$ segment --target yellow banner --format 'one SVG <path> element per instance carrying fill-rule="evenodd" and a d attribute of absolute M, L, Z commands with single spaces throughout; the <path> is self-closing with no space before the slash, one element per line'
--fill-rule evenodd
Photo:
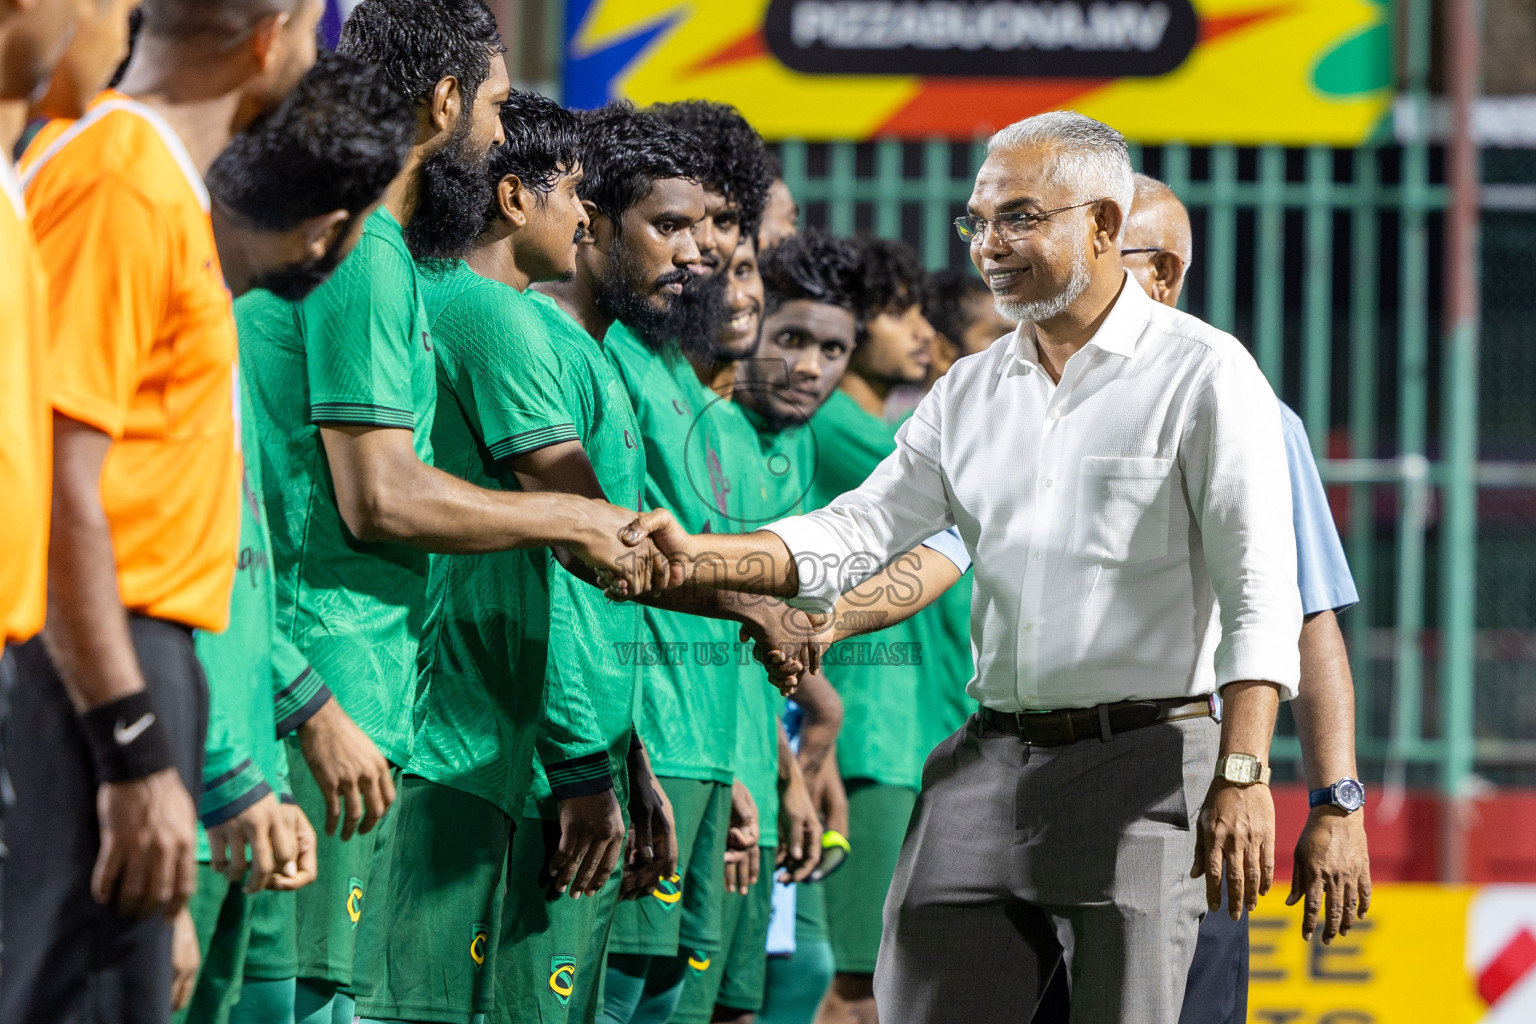
<path fill-rule="evenodd" d="M 1388 0 L 967 0 L 567 0 L 566 103 L 587 108 L 623 96 L 642 104 L 697 98 L 733 103 L 769 138 L 864 139 L 878 136 L 975 138 L 1035 112 L 1068 107 L 1105 121 L 1138 141 L 1359 144 L 1375 131 L 1390 107 L 1391 50 Z"/>
<path fill-rule="evenodd" d="M 1289 883 L 1277 884 L 1251 917 L 1249 1024 L 1476 1024 L 1492 1011 L 1479 993 L 1479 975 L 1487 970 L 1469 959 L 1470 908 L 1479 889 L 1413 884 L 1382 884 L 1375 887 L 1371 912 L 1348 933 L 1325 947 L 1316 936 L 1309 944 L 1299 935 L 1300 908 L 1283 906 Z M 1495 1008 L 1520 995 L 1518 987 L 1533 976 L 1499 988 Z M 1508 1017 L 1530 1023 L 1536 1017 Z"/>

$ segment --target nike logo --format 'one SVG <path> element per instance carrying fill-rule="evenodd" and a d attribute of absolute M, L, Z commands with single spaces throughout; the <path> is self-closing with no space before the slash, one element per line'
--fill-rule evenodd
<path fill-rule="evenodd" d="M 143 715 L 131 725 L 127 725 L 120 719 L 113 728 L 113 740 L 120 746 L 127 746 L 139 738 L 156 720 L 155 714 L 151 712 Z"/>

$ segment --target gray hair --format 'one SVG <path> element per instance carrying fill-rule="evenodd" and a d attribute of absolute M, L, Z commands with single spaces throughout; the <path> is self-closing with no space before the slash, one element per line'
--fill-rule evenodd
<path fill-rule="evenodd" d="M 1073 111 L 1065 110 L 1039 114 L 1019 121 L 995 133 L 988 141 L 987 153 L 1030 147 L 1049 147 L 1058 151 L 1050 172 L 1051 180 L 1073 191 L 1074 203 L 1109 198 L 1117 203 L 1122 215 L 1121 235 L 1132 206 L 1134 190 L 1133 171 L 1126 142 L 1120 133 L 1108 125 Z"/>

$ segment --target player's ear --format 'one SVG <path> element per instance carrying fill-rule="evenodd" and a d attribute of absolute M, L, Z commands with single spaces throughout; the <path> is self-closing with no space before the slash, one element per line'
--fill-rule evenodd
<path fill-rule="evenodd" d="M 322 259 L 336 243 L 340 235 L 345 231 L 350 219 L 349 212 L 343 208 L 318 216 L 306 219 L 301 226 L 305 257 L 315 260 Z"/>
<path fill-rule="evenodd" d="M 281 37 L 290 19 L 290 12 L 279 12 L 265 17 L 258 21 L 250 36 L 251 53 L 258 73 L 265 73 L 271 69 L 278 59 Z"/>
<path fill-rule="evenodd" d="M 453 76 L 445 76 L 435 86 L 428 100 L 427 116 L 432 126 L 439 131 L 447 131 L 455 124 L 462 111 L 462 93 L 458 79 Z"/>
<path fill-rule="evenodd" d="M 611 245 L 616 235 L 613 222 L 607 215 L 598 211 L 592 203 L 584 201 L 583 206 L 587 210 L 589 218 L 589 226 L 585 236 L 597 249 L 606 252 Z"/>
<path fill-rule="evenodd" d="M 516 174 L 505 175 L 497 184 L 497 206 L 501 217 L 514 227 L 519 228 L 526 226 L 533 201 L 533 194 Z"/>

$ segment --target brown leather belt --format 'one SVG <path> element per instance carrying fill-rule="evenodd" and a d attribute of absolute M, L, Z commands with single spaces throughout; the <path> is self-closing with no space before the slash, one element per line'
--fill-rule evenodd
<path fill-rule="evenodd" d="M 1098 705 L 1094 707 L 1061 709 L 1049 712 L 1003 712 L 984 707 L 980 711 L 982 721 L 1033 745 L 1048 746 L 1064 745 L 1090 739 L 1108 742 L 1116 734 L 1168 722 L 1201 717 L 1216 717 L 1216 707 L 1214 694 L 1194 698 L 1188 697 L 1126 701 Z"/>

